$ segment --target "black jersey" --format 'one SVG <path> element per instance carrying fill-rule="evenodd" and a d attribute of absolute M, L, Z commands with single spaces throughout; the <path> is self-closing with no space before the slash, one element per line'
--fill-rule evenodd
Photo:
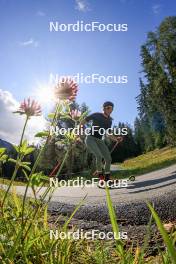
<path fill-rule="evenodd" d="M 96 126 L 98 127 L 97 130 L 100 128 L 104 128 L 105 130 L 109 128 L 111 128 L 112 123 L 112 119 L 109 115 L 109 117 L 107 117 L 102 113 L 97 113 L 99 112 L 95 113 L 94 113 L 86 117 L 85 119 L 87 122 L 92 121 L 92 126 Z M 102 135 L 97 131 L 95 131 L 93 135 L 93 133 L 90 134 L 93 136 L 100 139 L 102 138 Z"/>

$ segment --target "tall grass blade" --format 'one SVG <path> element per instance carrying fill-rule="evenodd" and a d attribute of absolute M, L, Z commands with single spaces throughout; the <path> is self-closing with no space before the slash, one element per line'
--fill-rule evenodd
<path fill-rule="evenodd" d="M 160 219 L 156 212 L 153 208 L 150 203 L 147 203 L 150 210 L 153 216 L 153 218 L 154 218 L 158 228 L 160 232 L 167 247 L 168 252 L 170 256 L 170 257 L 174 264 L 176 263 L 176 250 L 173 245 L 171 240 L 170 240 L 169 236 L 164 228 Z"/>

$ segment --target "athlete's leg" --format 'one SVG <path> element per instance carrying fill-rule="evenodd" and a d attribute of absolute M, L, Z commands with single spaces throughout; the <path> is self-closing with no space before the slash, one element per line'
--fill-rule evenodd
<path fill-rule="evenodd" d="M 96 169 L 98 172 L 102 172 L 102 159 L 103 157 L 101 152 L 97 143 L 97 139 L 95 137 L 91 136 L 87 136 L 85 140 L 86 145 L 88 150 L 95 155 L 96 159 Z"/>
<path fill-rule="evenodd" d="M 98 143 L 98 147 L 105 161 L 104 170 L 105 170 L 105 174 L 109 174 L 108 173 L 110 174 L 110 168 L 112 160 L 110 152 L 107 146 L 103 140 L 99 140 Z"/>

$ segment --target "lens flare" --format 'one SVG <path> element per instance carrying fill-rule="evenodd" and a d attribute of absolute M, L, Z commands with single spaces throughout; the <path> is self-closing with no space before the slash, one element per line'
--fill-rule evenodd
<path fill-rule="evenodd" d="M 54 90 L 52 86 L 47 84 L 38 83 L 35 89 L 34 94 L 35 97 L 38 102 L 43 105 L 43 104 L 48 105 L 52 104 L 54 100 Z"/>

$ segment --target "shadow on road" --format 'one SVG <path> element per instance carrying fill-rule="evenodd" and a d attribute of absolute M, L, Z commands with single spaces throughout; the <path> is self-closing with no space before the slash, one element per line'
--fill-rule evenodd
<path fill-rule="evenodd" d="M 132 193 L 138 193 L 147 191 L 161 188 L 162 187 L 170 186 L 171 185 L 176 183 L 176 173 L 175 172 L 171 174 L 173 175 L 171 175 L 166 177 L 155 179 L 150 180 L 146 180 L 142 182 L 133 182 L 133 185 L 132 186 L 128 186 L 127 189 L 141 188 L 145 188 L 145 189 L 138 190 L 133 192 L 129 192 Z M 162 183 L 166 183 L 155 187 L 148 188 L 146 189 L 145 187 L 147 187 L 159 184 Z M 175 181 L 173 181 L 170 183 L 167 182 L 172 180 L 175 179 Z"/>

